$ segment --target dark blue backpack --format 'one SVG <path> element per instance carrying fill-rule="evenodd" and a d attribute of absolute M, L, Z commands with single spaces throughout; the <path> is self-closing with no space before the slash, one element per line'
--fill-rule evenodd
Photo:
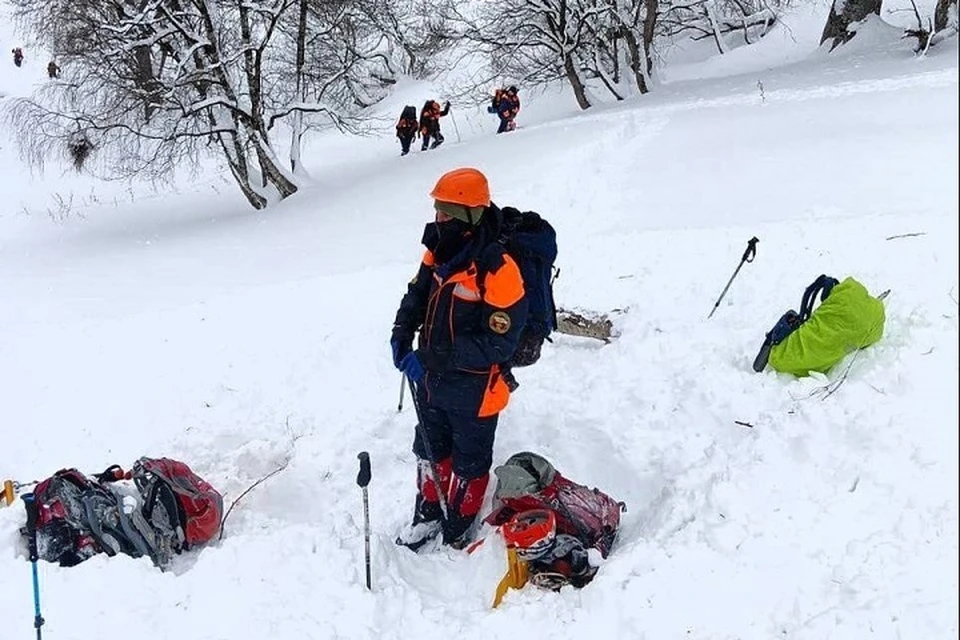
<path fill-rule="evenodd" d="M 542 344 L 557 327 L 557 316 L 553 293 L 553 282 L 559 271 L 553 266 L 558 253 L 555 230 L 544 218 L 532 211 L 522 212 L 512 207 L 503 207 L 502 211 L 502 223 L 499 241 L 518 265 L 523 279 L 528 305 L 528 318 L 520 336 L 518 346 L 508 367 L 522 367 L 532 365 L 539 359 Z"/>

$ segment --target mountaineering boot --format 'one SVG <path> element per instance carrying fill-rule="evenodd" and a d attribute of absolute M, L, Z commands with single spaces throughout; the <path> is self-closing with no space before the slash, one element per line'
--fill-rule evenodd
<path fill-rule="evenodd" d="M 395 541 L 397 545 L 406 547 L 415 552 L 436 550 L 440 545 L 440 536 L 442 528 L 439 521 L 430 521 L 407 525 L 398 535 Z"/>
<path fill-rule="evenodd" d="M 442 513 L 439 502 L 429 502 L 424 499 L 422 494 L 418 493 L 416 500 L 415 511 L 412 522 L 401 530 L 396 539 L 396 544 L 406 547 L 417 553 L 425 547 L 432 549 L 439 547 L 439 542 L 442 531 L 441 521 Z"/>
<path fill-rule="evenodd" d="M 417 481 L 418 489 L 412 523 L 403 529 L 396 539 L 396 543 L 409 548 L 417 552 L 435 540 L 437 545 L 429 545 L 431 549 L 438 545 L 442 531 L 441 523 L 443 515 L 439 500 L 441 488 L 437 486 L 437 480 L 441 486 L 449 485 L 452 472 L 452 459 L 448 458 L 434 465 L 425 459 L 419 459 L 417 467 Z"/>
<path fill-rule="evenodd" d="M 437 139 L 431 144 L 430 149 L 434 149 L 441 145 L 444 141 L 444 139 Z"/>

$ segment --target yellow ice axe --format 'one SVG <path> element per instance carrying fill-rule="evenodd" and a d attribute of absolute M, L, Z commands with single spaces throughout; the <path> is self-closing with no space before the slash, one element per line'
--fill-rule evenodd
<path fill-rule="evenodd" d="M 507 572 L 498 584 L 495 595 L 492 607 L 494 608 L 498 607 L 509 588 L 520 589 L 527 583 L 529 575 L 527 563 L 519 558 L 515 548 L 507 547 L 507 561 L 508 565 Z"/>
<path fill-rule="evenodd" d="M 12 505 L 16 497 L 13 481 L 9 480 L 5 480 L 3 484 L 3 500 L 6 506 Z"/>

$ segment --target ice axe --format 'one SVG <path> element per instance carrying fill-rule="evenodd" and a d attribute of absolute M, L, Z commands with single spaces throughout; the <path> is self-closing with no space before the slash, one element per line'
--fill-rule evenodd
<path fill-rule="evenodd" d="M 707 319 L 710 319 L 716 311 L 725 295 L 744 264 L 754 261 L 756 253 L 756 246 L 758 242 L 758 237 L 752 237 L 748 242 L 747 247 L 736 269 L 724 288 L 710 313 Z"/>
<path fill-rule="evenodd" d="M 507 551 L 507 572 L 499 583 L 496 589 L 492 606 L 494 608 L 498 607 L 509 589 L 521 589 L 527 582 L 529 578 L 529 572 L 527 563 L 518 557 L 516 549 L 508 546 Z"/>
<path fill-rule="evenodd" d="M 23 482 L 23 483 L 14 480 L 6 479 L 0 486 L 0 507 L 11 506 L 15 501 L 21 490 L 27 487 L 38 485 L 38 481 Z"/>
<path fill-rule="evenodd" d="M 357 484 L 362 488 L 365 547 L 365 576 L 367 589 L 371 591 L 371 563 L 370 540 L 369 508 L 367 487 L 371 479 L 371 469 L 369 456 L 369 452 L 363 451 L 358 454 L 359 464 L 359 471 L 357 477 Z"/>

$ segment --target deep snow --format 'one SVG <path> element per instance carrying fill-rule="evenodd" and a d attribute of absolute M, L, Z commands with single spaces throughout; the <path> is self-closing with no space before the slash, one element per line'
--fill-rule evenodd
<path fill-rule="evenodd" d="M 958 138 L 956 40 L 919 59 L 892 33 L 878 28 L 831 57 L 814 49 L 824 12 L 802 12 L 759 44 L 700 61 L 687 54 L 662 70 L 664 84 L 649 96 L 580 114 L 567 94 L 544 92 L 527 98 L 517 133 L 496 137 L 491 115 L 455 108 L 443 148 L 402 158 L 387 121 L 381 138 L 320 137 L 307 150 L 314 183 L 273 209 L 257 214 L 211 169 L 155 193 L 146 185 L 102 184 L 57 168 L 31 176 L 4 135 L 0 225 L 0 476 L 33 481 L 67 465 L 93 472 L 146 455 L 181 458 L 232 499 L 258 478 L 287 462 L 287 469 L 249 494 L 231 514 L 223 542 L 179 558 L 172 572 L 160 573 L 145 560 L 97 557 L 74 569 L 40 566 L 45 635 L 64 640 L 133 633 L 140 638 L 408 638 L 443 632 L 451 637 L 768 639 L 941 638 L 957 637 Z M 432 216 L 427 193 L 440 173 L 466 164 L 488 173 L 498 203 L 539 210 L 556 225 L 561 240 L 557 296 L 563 306 L 613 312 L 620 335 L 611 345 L 559 335 L 536 366 L 518 373 L 522 385 L 501 420 L 495 462 L 526 448 L 548 456 L 563 473 L 627 502 L 620 542 L 593 584 L 581 591 L 513 591 L 495 612 L 488 605 L 503 568 L 503 548 L 487 544 L 473 557 L 450 551 L 420 557 L 393 546 L 392 538 L 411 513 L 414 482 L 412 407 L 396 414 L 399 374 L 392 367 L 387 342 L 395 308 L 418 259 L 421 225 Z M 885 338 L 857 356 L 838 391 L 825 398 L 822 388 L 847 372 L 851 357 L 827 376 L 802 379 L 749 369 L 764 334 L 818 273 L 857 277 L 874 294 L 889 288 Z M 31 578 L 17 538 L 23 509 L 0 509 L 0 639 L 32 634 Z M 360 449 L 372 455 L 373 594 L 363 588 L 362 498 L 354 482 Z M 29 51 L 24 69 L 0 63 L 0 93 L 24 94 L 44 73 Z M 388 119 L 441 87 L 407 81 L 380 111 Z M 752 234 L 760 238 L 757 261 L 744 267 L 712 320 L 705 319 Z"/>

